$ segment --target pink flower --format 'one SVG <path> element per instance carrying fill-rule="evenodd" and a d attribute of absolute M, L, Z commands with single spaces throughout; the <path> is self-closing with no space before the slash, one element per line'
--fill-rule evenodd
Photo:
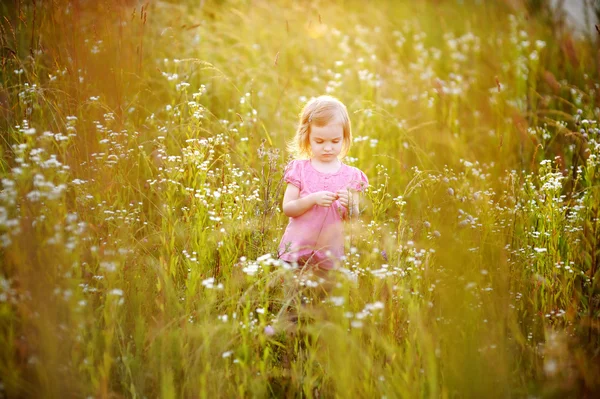
<path fill-rule="evenodd" d="M 271 325 L 267 325 L 264 329 L 264 331 L 265 335 L 269 336 L 269 337 L 274 335 L 275 334 L 275 330 Z"/>
<path fill-rule="evenodd" d="M 387 262 L 388 260 L 387 254 L 385 250 L 382 250 L 380 253 L 384 260 Z"/>

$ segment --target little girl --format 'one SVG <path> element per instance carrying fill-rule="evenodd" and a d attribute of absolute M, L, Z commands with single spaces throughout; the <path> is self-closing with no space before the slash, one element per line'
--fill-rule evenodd
<path fill-rule="evenodd" d="M 279 246 L 279 258 L 290 263 L 296 263 L 301 266 L 313 265 L 326 270 L 335 268 L 344 253 L 344 235 L 343 220 L 358 214 L 358 193 L 368 186 L 368 181 L 364 173 L 357 168 L 344 164 L 341 160 L 348 152 L 352 139 L 350 121 L 346 107 L 338 100 L 329 96 L 321 96 L 309 101 L 302 110 L 298 127 L 294 139 L 290 144 L 290 149 L 297 159 L 288 164 L 285 170 L 284 179 L 288 184 L 283 198 L 283 212 L 290 220 Z"/>

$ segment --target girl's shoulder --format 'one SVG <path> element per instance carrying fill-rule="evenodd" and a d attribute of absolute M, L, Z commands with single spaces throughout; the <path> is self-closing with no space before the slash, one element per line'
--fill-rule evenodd
<path fill-rule="evenodd" d="M 345 163 L 343 163 L 343 168 L 345 168 L 346 173 L 351 173 L 355 175 L 364 175 L 366 176 L 360 169 L 354 166 L 349 165 Z"/>
<path fill-rule="evenodd" d="M 308 159 L 295 159 L 290 162 L 290 164 L 293 164 L 297 166 L 302 166 L 302 167 L 309 163 L 311 161 Z"/>
<path fill-rule="evenodd" d="M 354 190 L 360 191 L 364 190 L 369 184 L 368 179 L 366 175 L 363 171 L 356 167 L 345 164 L 343 164 L 346 171 L 345 174 L 349 176 L 351 180 L 350 185 Z"/>
<path fill-rule="evenodd" d="M 301 189 L 303 185 L 302 182 L 305 178 L 305 174 L 304 170 L 306 165 L 306 160 L 292 160 L 285 166 L 283 180 L 294 185 Z"/>
<path fill-rule="evenodd" d="M 289 162 L 288 163 L 285 167 L 285 173 L 292 173 L 296 174 L 301 173 L 301 171 L 305 169 L 307 164 L 308 160 L 300 159 L 296 159 L 298 160 L 293 160 Z"/>
<path fill-rule="evenodd" d="M 310 160 L 302 159 L 296 159 L 288 162 L 286 166 L 286 169 L 293 168 L 304 167 L 309 161 Z"/>

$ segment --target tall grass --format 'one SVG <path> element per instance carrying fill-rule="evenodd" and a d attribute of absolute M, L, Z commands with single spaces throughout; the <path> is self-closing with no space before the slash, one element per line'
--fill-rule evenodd
<path fill-rule="evenodd" d="M 600 327 L 598 191 L 600 144 L 597 38 L 580 39 L 565 28 L 552 29 L 548 17 L 524 16 L 525 6 L 492 2 L 383 2 L 367 7 L 360 2 L 216 1 L 212 2 L 15 2 L 2 5 L 0 111 L 2 115 L 0 218 L 1 266 L 0 283 L 0 397 L 424 397 L 591 396 L 598 392 Z M 283 192 L 282 171 L 289 158 L 284 149 L 293 132 L 297 114 L 307 98 L 325 93 L 339 97 L 350 109 L 355 141 L 345 162 L 363 169 L 372 183 L 361 199 L 361 217 L 347 227 L 345 267 L 324 277 L 298 272 L 277 260 L 277 246 L 288 219 L 279 211 Z M 323 283 L 333 287 L 327 296 L 319 293 Z"/>

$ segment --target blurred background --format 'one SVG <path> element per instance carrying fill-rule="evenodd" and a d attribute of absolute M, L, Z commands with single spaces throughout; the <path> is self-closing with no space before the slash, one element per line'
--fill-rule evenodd
<path fill-rule="evenodd" d="M 14 1 L 0 3 L 0 153 L 0 397 L 594 397 L 599 393 L 600 355 L 599 97 L 598 2 L 589 1 L 305 1 L 264 0 L 148 1 Z M 344 267 L 328 276 L 336 287 L 324 300 L 314 298 L 322 281 L 304 279 L 277 260 L 277 246 L 288 220 L 281 212 L 283 170 L 290 157 L 284 148 L 294 133 L 299 111 L 309 98 L 323 94 L 335 95 L 349 107 L 354 141 L 345 162 L 364 170 L 371 184 L 361 198 L 361 218 L 347 225 Z M 299 317 L 295 323 L 277 316 L 289 306 Z"/>

